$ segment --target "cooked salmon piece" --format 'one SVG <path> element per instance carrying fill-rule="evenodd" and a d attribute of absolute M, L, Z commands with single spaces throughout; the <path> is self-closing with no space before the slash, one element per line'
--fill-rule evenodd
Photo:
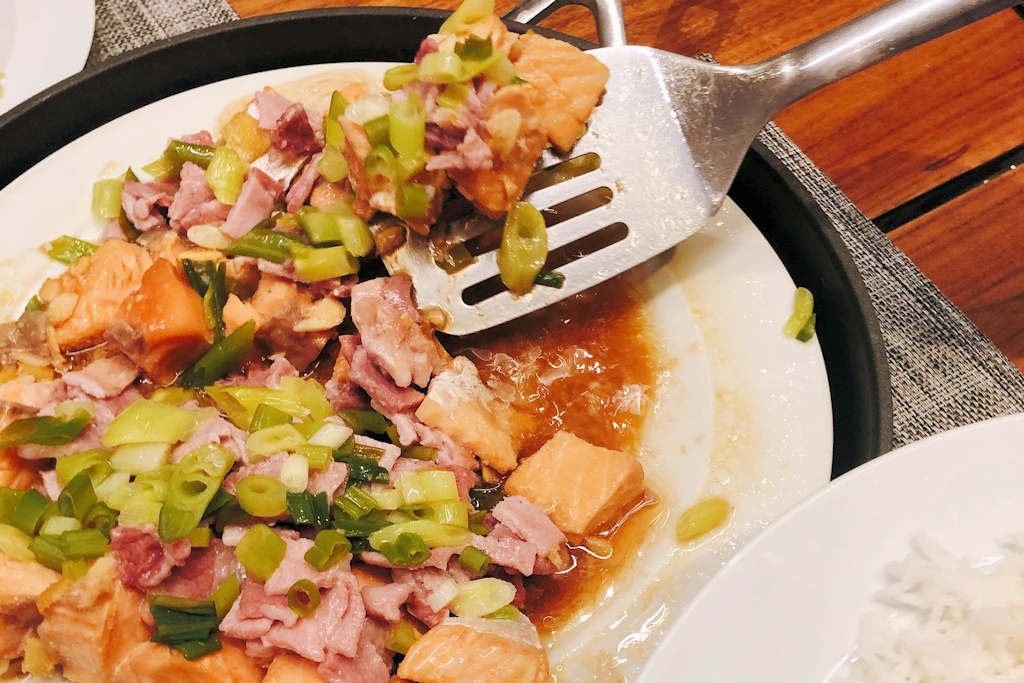
<path fill-rule="evenodd" d="M 97 559 L 86 575 L 77 581 L 54 584 L 60 589 L 43 594 L 37 602 L 44 619 L 38 626 L 38 635 L 67 678 L 80 683 L 105 683 L 111 680 L 118 665 L 137 645 L 148 641 L 151 633 L 141 620 L 140 611 L 143 605 L 143 596 L 124 587 L 118 579 L 115 560 L 109 555 Z"/>
<path fill-rule="evenodd" d="M 225 332 L 229 334 L 236 329 L 250 320 L 254 320 L 258 328 L 261 317 L 250 303 L 244 302 L 234 294 L 229 294 L 222 311 L 223 317 L 225 324 Z"/>
<path fill-rule="evenodd" d="M 643 492 L 644 472 L 638 461 L 630 454 L 595 446 L 565 431 L 559 431 L 535 453 L 524 461 L 506 481 L 504 490 L 511 495 L 522 496 L 543 509 L 559 529 L 569 536 L 580 537 L 591 535 L 624 513 Z"/>
<path fill-rule="evenodd" d="M 492 168 L 479 170 L 452 169 L 448 173 L 461 193 L 483 213 L 492 218 L 498 218 L 505 214 L 520 198 L 537 161 L 547 144 L 547 137 L 537 104 L 542 98 L 524 86 L 508 86 L 498 90 L 487 104 L 485 126 L 489 134 L 485 139 L 492 151 Z M 498 134 L 499 129 L 513 128 L 504 134 Z"/>
<path fill-rule="evenodd" d="M 263 670 L 240 648 L 228 642 L 223 642 L 221 650 L 190 661 L 185 659 L 181 653 L 166 645 L 150 642 L 143 642 L 131 649 L 116 667 L 111 680 L 117 683 L 254 683 L 263 680 Z M 298 678 L 290 680 L 302 681 Z"/>
<path fill-rule="evenodd" d="M 140 286 L 143 275 L 152 264 L 152 258 L 144 248 L 118 239 L 111 239 L 104 242 L 94 253 L 75 262 L 56 281 L 54 296 L 48 296 L 47 301 L 58 344 L 62 350 L 77 350 L 100 342 L 109 323 L 115 316 L 123 301 Z M 63 312 L 53 312 L 54 306 L 69 309 L 66 318 Z M 41 290 L 42 295 L 48 288 L 48 281 Z"/>
<path fill-rule="evenodd" d="M 0 554 L 0 669 L 4 663 L 23 656 L 26 639 L 30 637 L 36 625 L 42 620 L 36 605 L 36 600 L 43 592 L 60 579 L 60 575 L 33 561 L 22 561 Z"/>
<path fill-rule="evenodd" d="M 528 87 L 543 95 L 539 99 L 540 114 L 549 139 L 563 153 L 568 151 L 582 134 L 585 124 L 601 97 L 609 77 L 608 68 L 594 57 L 563 41 L 544 37 L 530 31 L 517 41 L 510 54 L 518 76 L 528 82 Z"/>
<path fill-rule="evenodd" d="M 314 303 L 312 295 L 307 291 L 299 289 L 293 281 L 263 273 L 256 291 L 248 302 L 257 315 L 257 339 L 268 353 L 283 352 L 288 361 L 301 372 L 320 354 L 329 339 L 335 336 L 323 331 L 295 332 L 296 325 L 303 320 Z"/>
<path fill-rule="evenodd" d="M 323 683 L 324 679 L 318 672 L 317 665 L 309 660 L 290 654 L 283 654 L 276 655 L 267 671 L 262 683 Z"/>
<path fill-rule="evenodd" d="M 496 413 L 498 401 L 490 390 L 481 381 L 474 364 L 462 355 L 453 359 L 450 367 L 437 375 L 429 385 L 427 396 L 416 410 L 416 416 L 422 422 L 441 431 L 457 441 L 467 446 L 485 463 L 499 472 L 505 473 L 515 468 L 518 461 L 517 449 L 510 435 L 503 429 Z"/>
<path fill-rule="evenodd" d="M 548 681 L 549 673 L 546 653 L 539 644 L 502 636 L 491 630 L 479 630 L 462 624 L 442 623 L 429 631 L 413 644 L 398 668 L 398 677 L 420 683 L 543 683 Z M 528 624 L 521 625 L 533 629 Z"/>
<path fill-rule="evenodd" d="M 210 333 L 205 321 L 202 299 L 189 285 L 171 262 L 160 258 L 145 273 L 137 290 L 124 300 L 108 328 L 107 338 L 119 346 L 122 352 L 140 367 L 153 379 L 162 384 L 173 382 L 176 376 L 198 358 L 210 344 Z"/>

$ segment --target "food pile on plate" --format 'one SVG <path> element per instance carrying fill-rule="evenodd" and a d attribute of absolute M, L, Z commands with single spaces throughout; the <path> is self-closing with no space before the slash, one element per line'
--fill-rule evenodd
<path fill-rule="evenodd" d="M 633 455 L 596 446 L 562 430 L 532 454 L 521 446 L 540 426 L 491 391 L 467 357 L 452 357 L 434 336 L 430 316 L 419 312 L 408 276 L 383 277 L 375 257 L 397 247 L 408 229 L 428 233 L 448 202 L 467 200 L 487 217 L 537 221 L 518 201 L 539 157 L 550 142 L 562 151 L 572 147 L 602 92 L 608 72 L 597 60 L 566 44 L 533 34 L 511 35 L 488 7 L 466 5 L 422 43 L 415 62 L 388 70 L 381 95 L 359 84 L 335 92 L 327 112 L 263 89 L 215 134 L 202 131 L 171 140 L 161 158 L 139 171 L 96 182 L 92 207 L 107 231 L 99 245 L 64 236 L 45 247 L 68 270 L 44 282 L 19 319 L 3 325 L 0 337 L 0 578 L 0 660 L 10 673 L 58 674 L 75 681 L 211 680 L 444 681 L 545 681 L 549 675 L 546 653 L 523 607 L 531 576 L 570 571 L 568 545 L 609 530 L 643 494 L 643 471 Z M 512 242 L 503 272 L 512 288 L 530 288 L 541 267 Z"/>

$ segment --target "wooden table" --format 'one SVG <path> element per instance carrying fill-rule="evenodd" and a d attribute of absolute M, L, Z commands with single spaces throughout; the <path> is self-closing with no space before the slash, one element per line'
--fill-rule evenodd
<path fill-rule="evenodd" d="M 913 261 L 1019 367 L 1024 369 L 1024 13 L 1007 10 L 837 83 L 786 109 L 775 119 L 781 127 Z M 883 0 L 623 0 L 629 41 L 689 55 L 710 51 L 725 65 L 764 59 L 878 5 Z M 315 7 L 400 4 L 387 0 L 228 0 L 241 17 Z M 567 6 L 549 18 L 545 26 L 596 41 L 593 22 L 585 9 Z M 401 0 L 401 4 L 454 9 L 458 0 Z M 515 5 L 511 0 L 496 0 L 499 14 Z"/>

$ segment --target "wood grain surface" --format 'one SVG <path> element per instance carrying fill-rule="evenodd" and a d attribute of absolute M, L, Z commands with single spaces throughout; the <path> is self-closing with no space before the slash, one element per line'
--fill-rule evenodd
<path fill-rule="evenodd" d="M 835 84 L 786 109 L 776 121 L 869 217 L 875 217 L 1024 142 L 1024 18 L 1009 9 Z M 1017 169 L 973 190 L 892 233 L 895 243 L 1020 367 L 1024 370 L 1024 171 Z M 796 45 L 882 3 L 873 0 L 623 0 L 629 41 L 689 55 L 710 51 L 721 63 L 736 64 L 761 60 Z M 391 0 L 228 0 L 241 17 L 308 8 L 400 4 Z M 547 19 L 544 26 L 596 41 L 593 19 L 584 8 L 567 6 Z M 454 9 L 459 0 L 400 0 L 402 5 Z M 499 14 L 516 4 L 510 0 L 496 0 Z"/>

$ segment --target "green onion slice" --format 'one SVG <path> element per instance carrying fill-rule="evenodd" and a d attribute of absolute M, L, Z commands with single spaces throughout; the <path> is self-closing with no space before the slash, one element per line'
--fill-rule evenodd
<path fill-rule="evenodd" d="M 502 241 L 497 254 L 497 262 L 502 282 L 511 292 L 521 294 L 529 291 L 547 259 L 548 248 L 547 229 L 543 218 L 538 210 L 526 202 L 518 202 L 508 214 L 504 227 Z"/>
<path fill-rule="evenodd" d="M 246 570 L 248 575 L 260 581 L 266 581 L 274 572 L 284 557 L 287 547 L 285 541 L 278 536 L 265 524 L 257 524 L 249 528 L 234 551 L 237 558 Z"/>
<path fill-rule="evenodd" d="M 320 602 L 320 595 L 319 590 L 315 584 L 308 579 L 300 579 L 293 584 L 289 589 L 288 594 L 288 604 L 291 610 L 297 614 L 301 619 L 310 616 L 316 609 Z"/>
<path fill-rule="evenodd" d="M 48 416 L 39 416 L 15 420 L 0 432 L 0 448 L 8 448 L 27 444 L 54 445 L 62 445 L 70 443 L 77 438 L 92 419 L 90 413 L 84 410 L 80 410 L 68 417 Z"/>
<path fill-rule="evenodd" d="M 487 554 L 473 546 L 466 546 L 459 556 L 459 561 L 462 566 L 475 574 L 482 575 L 487 572 L 491 559 Z"/>
<path fill-rule="evenodd" d="M 313 547 L 306 551 L 305 558 L 306 562 L 319 571 L 325 571 L 340 562 L 351 550 L 351 543 L 340 531 L 332 529 L 326 529 L 317 533 Z"/>
<path fill-rule="evenodd" d="M 283 483 L 279 480 L 266 475 L 249 475 L 237 483 L 237 496 L 239 504 L 245 512 L 256 517 L 275 517 L 284 513 L 287 509 L 287 492 Z"/>

